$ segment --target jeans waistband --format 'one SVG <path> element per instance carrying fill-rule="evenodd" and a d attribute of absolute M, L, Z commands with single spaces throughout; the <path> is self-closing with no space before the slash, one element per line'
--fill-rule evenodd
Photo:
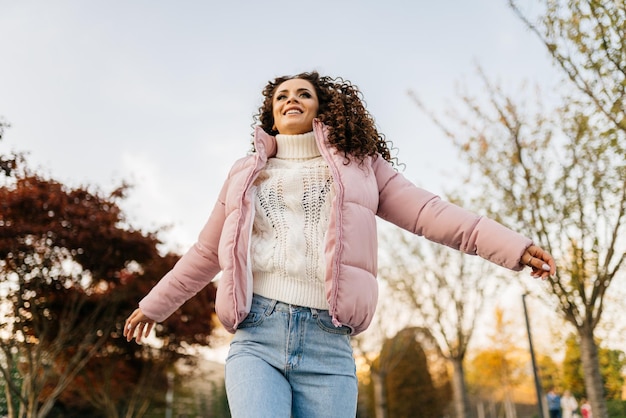
<path fill-rule="evenodd" d="M 253 295 L 253 300 L 255 300 L 268 308 L 266 312 L 278 311 L 281 312 L 310 312 L 314 315 L 316 315 L 320 312 L 326 312 L 329 310 L 322 310 L 314 308 L 291 304 L 272 299 L 256 294 Z"/>

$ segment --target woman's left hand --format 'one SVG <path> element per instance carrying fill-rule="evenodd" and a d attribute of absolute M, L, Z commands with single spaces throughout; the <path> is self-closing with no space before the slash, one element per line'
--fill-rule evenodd
<path fill-rule="evenodd" d="M 530 267 L 532 271 L 531 276 L 536 278 L 540 278 L 544 280 L 556 274 L 556 267 L 555 262 L 550 253 L 535 245 L 530 245 L 521 257 L 521 263 Z"/>

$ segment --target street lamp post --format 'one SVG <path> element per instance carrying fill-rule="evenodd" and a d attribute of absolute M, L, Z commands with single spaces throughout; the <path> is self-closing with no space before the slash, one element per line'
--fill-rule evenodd
<path fill-rule="evenodd" d="M 533 371 L 535 387 L 536 388 L 537 400 L 539 413 L 539 417 L 544 418 L 543 405 L 543 400 L 542 391 L 538 374 L 538 368 L 537 368 L 532 339 L 529 320 L 526 304 L 525 300 L 526 294 L 522 294 L 522 299 L 526 324 L 528 338 Z"/>

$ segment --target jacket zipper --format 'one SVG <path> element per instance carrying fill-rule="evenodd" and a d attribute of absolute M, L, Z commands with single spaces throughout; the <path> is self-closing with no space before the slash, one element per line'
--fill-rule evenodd
<path fill-rule="evenodd" d="M 253 286 L 252 281 L 252 273 L 250 261 L 251 238 L 255 213 L 254 198 L 253 198 L 248 200 L 251 208 L 250 215 L 250 224 L 248 232 L 248 241 L 246 251 L 246 302 L 246 312 L 249 312 L 252 300 L 252 290 Z M 250 174 L 246 180 L 244 190 L 241 198 L 240 207 L 242 207 L 244 202 L 251 194 L 255 192 L 256 187 L 251 185 L 260 171 L 261 163 L 260 165 L 261 157 L 259 152 L 256 159 L 254 167 Z M 234 288 L 233 297 L 233 302 L 236 316 L 239 310 L 236 295 L 238 289 Z M 240 217 L 235 237 L 240 237 L 242 220 Z M 233 252 L 232 257 L 236 260 L 235 253 L 236 247 L 233 247 Z M 236 329 L 240 322 L 237 317 L 237 323 L 233 325 Z M 233 270 L 233 277 L 237 277 L 236 272 Z M 237 280 L 233 280 L 233 284 L 237 285 Z"/>
<path fill-rule="evenodd" d="M 322 143 L 321 138 L 325 138 L 321 129 L 321 122 L 315 120 L 313 125 L 316 140 L 318 147 L 326 160 L 332 173 L 333 179 L 337 189 L 335 211 L 336 220 L 335 224 L 336 232 L 336 241 L 335 255 L 332 270 L 332 278 L 331 297 L 329 301 L 330 309 L 329 313 L 331 314 L 333 324 L 337 327 L 341 327 L 342 323 L 336 318 L 336 304 L 338 289 L 338 281 L 340 258 L 339 256 L 342 249 L 341 225 L 343 224 L 341 207 L 343 202 L 344 187 L 339 177 L 335 163 L 326 145 Z"/>

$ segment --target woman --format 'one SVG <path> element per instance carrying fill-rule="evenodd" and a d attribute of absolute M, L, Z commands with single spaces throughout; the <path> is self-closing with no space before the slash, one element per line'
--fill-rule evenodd
<path fill-rule="evenodd" d="M 323 77 L 314 72 L 278 78 L 266 85 L 253 142 L 254 152 L 234 164 L 211 214 L 196 243 L 142 301 L 125 323 L 125 335 L 129 341 L 136 335 L 137 343 L 150 332 L 155 322 L 163 321 L 221 271 L 216 300 L 216 313 L 227 331 L 235 333 L 226 362 L 226 387 L 232 417 L 355 417 L 358 383 L 349 338 L 367 329 L 377 304 L 377 258 L 376 215 L 427 239 L 479 256 L 515 271 L 530 265 L 533 276 L 544 279 L 555 272 L 555 262 L 549 254 L 524 237 L 491 220 L 461 209 L 410 183 L 393 168 L 389 147 L 362 103 L 360 91 L 348 81 Z"/>
<path fill-rule="evenodd" d="M 578 416 L 576 412 L 578 409 L 578 403 L 574 396 L 573 396 L 569 390 L 565 390 L 562 397 L 560 401 L 562 413 L 562 418 L 574 418 Z"/>

